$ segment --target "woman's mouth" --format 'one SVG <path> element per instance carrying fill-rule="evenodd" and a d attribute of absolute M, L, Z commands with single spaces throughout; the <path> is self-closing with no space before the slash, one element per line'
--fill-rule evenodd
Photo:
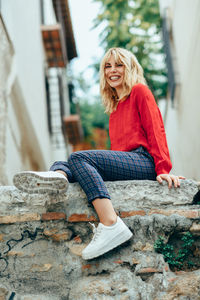
<path fill-rule="evenodd" d="M 109 77 L 110 80 L 114 81 L 120 79 L 120 76 L 113 76 Z"/>

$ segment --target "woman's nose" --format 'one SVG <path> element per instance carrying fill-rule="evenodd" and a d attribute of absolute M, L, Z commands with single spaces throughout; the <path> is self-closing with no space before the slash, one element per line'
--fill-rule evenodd
<path fill-rule="evenodd" d="M 116 71 L 116 66 L 114 65 L 112 66 L 111 67 L 111 71 L 114 72 Z"/>

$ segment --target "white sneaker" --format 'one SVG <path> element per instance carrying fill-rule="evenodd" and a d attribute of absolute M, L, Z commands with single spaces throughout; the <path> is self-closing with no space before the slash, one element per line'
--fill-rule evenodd
<path fill-rule="evenodd" d="M 88 260 L 86 259 L 91 259 L 99 256 L 107 252 L 128 240 L 132 237 L 132 233 L 121 219 L 120 217 L 117 217 L 117 221 L 114 225 L 108 226 L 102 225 L 104 224 L 100 223 L 99 224 L 97 228 L 92 224 L 94 228 L 94 235 L 91 242 L 89 244 L 83 251 L 82 254 L 82 258 Z"/>
<path fill-rule="evenodd" d="M 68 181 L 66 177 L 62 174 L 57 172 L 52 171 L 44 172 L 24 171 L 25 172 L 20 172 L 14 175 L 13 180 L 14 185 L 20 190 L 29 193 L 43 193 L 41 194 L 48 193 L 63 193 L 67 191 L 68 185 Z"/>

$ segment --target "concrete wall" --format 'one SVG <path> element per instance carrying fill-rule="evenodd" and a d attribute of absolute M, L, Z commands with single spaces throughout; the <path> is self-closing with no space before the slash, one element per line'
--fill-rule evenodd
<path fill-rule="evenodd" d="M 172 34 L 174 49 L 173 56 L 175 56 L 177 61 L 177 65 L 175 69 L 179 76 L 179 85 L 174 103 L 174 109 L 169 102 L 168 105 L 167 117 L 165 126 L 172 160 L 174 173 L 199 180 L 200 176 L 200 170 L 198 162 L 199 161 L 200 145 L 199 133 L 200 125 L 199 110 L 200 112 L 200 79 L 199 75 L 200 63 L 200 39 L 199 35 L 200 29 L 200 2 L 197 0 L 192 1 L 192 3 L 186 0 L 180 0 L 164 1 L 160 0 L 162 10 L 166 7 L 170 8 L 169 12 L 171 16 Z"/>

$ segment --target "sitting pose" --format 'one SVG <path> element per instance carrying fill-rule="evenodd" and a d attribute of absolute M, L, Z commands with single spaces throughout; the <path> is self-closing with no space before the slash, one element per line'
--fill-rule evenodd
<path fill-rule="evenodd" d="M 101 63 L 100 70 L 100 90 L 106 112 L 110 114 L 109 125 L 109 132 L 111 144 L 111 150 L 98 150 L 80 151 L 72 153 L 67 161 L 57 161 L 51 167 L 49 172 L 34 172 L 30 171 L 17 173 L 13 180 L 16 187 L 23 191 L 31 193 L 64 192 L 67 190 L 68 182 L 78 182 L 86 194 L 89 202 L 91 203 L 96 211 L 100 221 L 94 235 L 92 240 L 82 253 L 83 259 L 91 259 L 101 255 L 123 243 L 131 238 L 132 233 L 122 220 L 117 216 L 112 204 L 110 197 L 105 185 L 104 181 L 126 180 L 157 180 L 160 184 L 164 180 L 168 182 L 169 189 L 173 184 L 175 188 L 180 186 L 180 179 L 184 179 L 184 177 L 169 174 L 172 167 L 169 154 L 163 122 L 159 109 L 152 94 L 147 85 L 143 75 L 143 71 L 135 56 L 130 52 L 121 48 L 111 48 L 105 55 Z"/>

